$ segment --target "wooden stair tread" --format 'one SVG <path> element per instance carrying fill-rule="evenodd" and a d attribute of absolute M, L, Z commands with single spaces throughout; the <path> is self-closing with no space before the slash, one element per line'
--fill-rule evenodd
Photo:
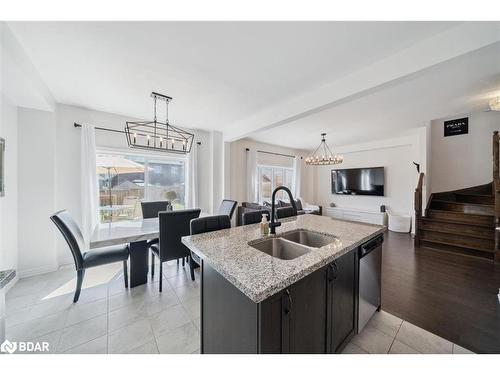
<path fill-rule="evenodd" d="M 434 209 L 429 209 L 427 212 L 425 217 L 430 218 L 451 220 L 457 222 L 466 223 L 471 224 L 469 223 L 479 224 L 480 222 L 485 225 L 489 225 L 494 226 L 494 215 L 480 215 L 463 213 L 459 212 L 449 211 Z"/>
<path fill-rule="evenodd" d="M 460 192 L 456 192 L 453 194 L 460 195 L 465 195 L 472 196 L 485 197 L 492 198 L 495 196 L 492 194 L 486 194 L 468 193 Z"/>
<path fill-rule="evenodd" d="M 465 225 L 476 227 L 486 228 L 494 230 L 495 226 L 493 222 L 491 224 L 479 223 L 469 222 L 465 222 L 448 218 L 436 218 L 425 216 L 423 216 L 422 219 L 425 222 L 441 222 L 450 224 Z M 483 217 L 489 215 L 480 215 Z M 470 216 L 472 215 L 470 214 L 464 214 Z M 448 211 L 443 211 L 446 212 L 450 212 Z"/>
<path fill-rule="evenodd" d="M 429 242 L 436 243 L 444 245 L 458 247 L 466 249 L 471 249 L 473 250 L 486 252 L 490 253 L 494 253 L 494 249 L 483 246 L 478 245 L 464 244 L 457 242 L 456 242 L 452 239 L 455 238 L 456 240 L 456 236 L 451 239 L 448 241 L 441 239 L 429 238 L 425 236 L 426 231 L 422 231 L 422 235 L 421 239 L 424 241 Z"/>
<path fill-rule="evenodd" d="M 462 231 L 446 228 L 428 228 L 424 227 L 420 229 L 423 231 L 442 233 L 443 234 L 456 235 L 474 238 L 490 240 L 494 241 L 494 229 L 491 230 L 491 233 L 487 234 L 472 233 L 466 232 L 460 232 Z"/>
<path fill-rule="evenodd" d="M 429 209 L 436 209 L 451 212 L 457 212 L 466 214 L 479 215 L 494 215 L 494 206 L 474 203 L 469 203 L 449 201 L 443 200 L 433 199 L 430 204 Z"/>
<path fill-rule="evenodd" d="M 482 217 L 487 216 L 494 217 L 494 214 L 473 214 L 460 212 L 445 210 L 434 208 L 430 207 L 432 208 L 429 208 L 429 211 L 434 211 L 452 214 L 470 216 L 477 216 Z"/>
<path fill-rule="evenodd" d="M 492 195 L 483 194 L 461 193 L 455 193 L 455 200 L 456 202 L 460 202 L 472 204 L 475 204 L 494 205 L 494 196 Z"/>
<path fill-rule="evenodd" d="M 443 203 L 449 204 L 464 205 L 477 206 L 479 207 L 490 208 L 495 206 L 492 204 L 483 204 L 475 203 L 461 202 L 451 201 L 440 199 L 433 199 L 432 202 Z"/>
<path fill-rule="evenodd" d="M 442 244 L 435 242 L 430 242 L 422 239 L 420 247 L 430 249 L 434 251 L 439 251 L 448 253 L 462 256 L 471 257 L 475 259 L 481 259 L 487 261 L 494 261 L 494 252 L 487 252 L 470 249 L 452 246 L 446 244 Z"/>

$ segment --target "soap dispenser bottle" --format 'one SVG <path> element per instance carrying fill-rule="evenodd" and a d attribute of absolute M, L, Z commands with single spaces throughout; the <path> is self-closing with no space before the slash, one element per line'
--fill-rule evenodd
<path fill-rule="evenodd" d="M 261 235 L 263 236 L 267 236 L 269 233 L 269 224 L 267 218 L 267 214 L 262 214 L 262 219 L 260 224 L 261 230 Z"/>

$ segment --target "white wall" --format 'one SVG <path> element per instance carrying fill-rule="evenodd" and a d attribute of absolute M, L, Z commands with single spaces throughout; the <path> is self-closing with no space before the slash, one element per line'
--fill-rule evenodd
<path fill-rule="evenodd" d="M 195 142 L 201 141 L 201 145 L 198 146 L 198 190 L 199 206 L 203 212 L 212 213 L 213 191 L 210 187 L 212 181 L 211 176 L 211 172 L 213 168 L 213 163 L 211 147 L 212 147 L 211 136 L 208 132 L 202 131 L 194 131 L 195 135 Z"/>
<path fill-rule="evenodd" d="M 211 196 L 212 196 L 210 213 L 215 213 L 217 210 L 221 202 L 225 197 L 223 196 L 224 192 L 224 147 L 223 136 L 221 132 L 215 131 L 210 133 L 211 166 L 210 181 Z"/>
<path fill-rule="evenodd" d="M 53 208 L 53 163 L 46 164 L 48 160 L 53 160 L 55 141 L 53 137 L 54 126 L 53 119 L 43 116 L 36 116 L 18 108 L 24 106 L 48 110 L 54 110 L 54 99 L 21 45 L 4 22 L 0 22 L 0 111 L 0 137 L 6 138 L 5 171 L 6 195 L 0 198 L 0 269 L 15 268 L 19 276 L 51 270 L 55 264 L 55 255 L 51 248 L 54 244 L 52 233 L 48 228 L 49 224 L 47 213 Z M 18 124 L 22 118 L 28 125 L 20 131 Z M 29 150 L 28 154 L 20 150 L 19 144 L 23 144 L 23 150 Z"/>
<path fill-rule="evenodd" d="M 492 181 L 492 135 L 494 130 L 500 130 L 500 112 L 480 112 L 431 121 L 431 128 L 431 192 L 437 192 L 460 189 L 488 183 Z M 465 135 L 460 135 L 448 137 L 444 137 L 444 121 L 469 116 L 469 133 Z"/>
<path fill-rule="evenodd" d="M 5 139 L 6 145 L 4 165 L 5 191 L 5 196 L 0 198 L 0 270 L 9 269 L 17 269 L 18 257 L 17 251 L 18 245 L 18 216 L 18 168 L 17 145 L 18 132 L 17 129 L 17 108 L 7 99 L 0 95 L 1 101 L 0 111 L 0 137 Z"/>
<path fill-rule="evenodd" d="M 292 149 L 259 142 L 255 142 L 249 139 L 242 139 L 230 143 L 229 147 L 230 159 L 230 168 L 229 172 L 230 184 L 230 198 L 236 200 L 240 203 L 246 201 L 246 148 L 264 151 L 300 156 L 304 157 L 307 156 L 307 152 L 303 150 Z M 314 170 L 308 167 L 303 164 L 301 178 L 301 197 L 308 203 L 316 203 L 314 184 Z M 271 154 L 269 158 L 274 158 Z M 277 159 L 280 157 L 274 157 Z"/>
<path fill-rule="evenodd" d="M 344 196 L 331 193 L 331 170 L 338 167 L 334 166 L 318 166 L 316 183 L 317 197 L 318 204 L 328 207 L 332 201 L 338 207 L 355 208 L 378 211 L 382 203 L 398 213 L 413 213 L 413 196 L 417 181 L 418 175 L 413 161 L 421 164 L 421 172 L 426 172 L 427 155 L 425 146 L 427 127 L 413 130 L 403 137 L 380 141 L 342 147 L 336 151 L 344 156 L 344 161 L 338 168 L 385 167 L 385 197 L 363 196 Z"/>
<path fill-rule="evenodd" d="M 56 151 L 56 138 L 55 113 L 19 108 L 18 113 L 18 214 L 18 226 L 19 276 L 23 277 L 54 270 L 59 266 L 55 249 L 56 244 L 55 227 L 48 217 L 55 211 Z"/>

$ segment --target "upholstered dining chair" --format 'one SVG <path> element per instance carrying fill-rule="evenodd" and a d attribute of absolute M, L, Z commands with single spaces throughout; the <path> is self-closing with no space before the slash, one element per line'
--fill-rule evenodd
<path fill-rule="evenodd" d="M 50 218 L 54 223 L 61 233 L 66 241 L 71 251 L 74 260 L 77 273 L 77 282 L 73 302 L 76 303 L 79 298 L 86 269 L 93 267 L 104 265 L 117 262 L 123 262 L 123 270 L 124 274 L 125 288 L 128 288 L 128 267 L 129 247 L 127 244 L 104 247 L 97 249 L 89 250 L 82 253 L 82 249 L 85 248 L 83 236 L 80 229 L 69 213 L 65 210 L 54 213 Z"/>
<path fill-rule="evenodd" d="M 231 224 L 230 219 L 228 215 L 216 215 L 214 216 L 208 216 L 196 219 L 191 220 L 190 227 L 190 234 L 192 235 L 209 232 L 225 229 L 231 228 Z M 191 277 L 193 281 L 195 280 L 194 269 L 199 267 L 201 260 L 196 254 L 191 251 L 190 254 L 189 262 Z"/>
<path fill-rule="evenodd" d="M 167 211 L 167 209 L 170 203 L 169 201 L 149 201 L 151 202 L 142 201 L 141 204 L 142 211 L 142 215 L 144 219 L 151 218 L 156 218 L 158 217 L 158 213 L 162 211 Z"/>
<path fill-rule="evenodd" d="M 224 199 L 221 203 L 218 209 L 217 215 L 225 215 L 229 216 L 230 221 L 231 220 L 237 205 L 237 201 L 226 199 Z"/>
<path fill-rule="evenodd" d="M 247 225 L 251 224 L 260 223 L 262 219 L 262 215 L 267 215 L 268 222 L 270 219 L 270 211 L 268 210 L 253 210 L 255 211 L 250 211 L 243 213 L 242 218 L 242 225 Z"/>
<path fill-rule="evenodd" d="M 141 204 L 142 215 L 143 219 L 158 218 L 158 214 L 163 211 L 167 211 L 168 207 L 170 203 L 169 201 L 142 201 Z M 151 278 L 154 279 L 155 263 L 155 253 L 151 250 Z M 159 238 L 156 238 L 148 241 L 148 247 L 150 250 L 152 245 L 159 243 Z"/>
<path fill-rule="evenodd" d="M 199 209 L 190 209 L 161 212 L 159 214 L 159 243 L 151 245 L 151 250 L 159 257 L 160 261 L 159 286 L 159 291 L 162 292 L 162 264 L 167 261 L 189 257 L 190 253 L 189 249 L 181 242 L 181 237 L 186 236 L 190 234 L 190 221 L 199 217 L 201 210 Z"/>

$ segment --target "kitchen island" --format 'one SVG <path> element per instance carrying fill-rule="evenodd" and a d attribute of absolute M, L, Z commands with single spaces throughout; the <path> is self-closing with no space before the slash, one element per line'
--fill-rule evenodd
<path fill-rule="evenodd" d="M 356 332 L 358 263 L 357 252 L 359 246 L 384 232 L 386 227 L 344 221 L 313 215 L 302 215 L 284 219 L 275 239 L 263 239 L 258 224 L 183 237 L 182 242 L 201 259 L 201 353 L 328 353 L 339 352 Z"/>

